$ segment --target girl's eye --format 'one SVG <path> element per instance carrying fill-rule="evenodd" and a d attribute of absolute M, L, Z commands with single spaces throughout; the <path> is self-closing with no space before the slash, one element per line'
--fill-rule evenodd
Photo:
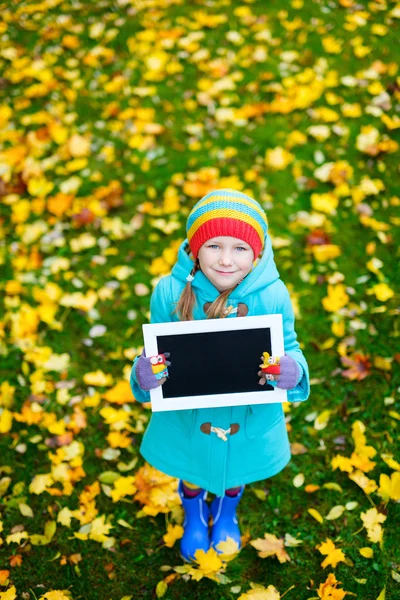
<path fill-rule="evenodd" d="M 211 248 L 218 248 L 218 245 L 216 244 L 212 244 L 208 247 Z"/>
<path fill-rule="evenodd" d="M 246 251 L 247 249 L 243 247 L 237 247 L 236 249 L 240 251 Z"/>

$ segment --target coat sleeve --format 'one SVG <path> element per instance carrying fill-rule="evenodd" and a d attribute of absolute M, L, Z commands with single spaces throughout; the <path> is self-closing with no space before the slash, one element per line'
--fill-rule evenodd
<path fill-rule="evenodd" d="M 150 305 L 150 322 L 155 323 L 168 322 L 172 320 L 171 312 L 173 309 L 170 295 L 167 292 L 169 281 L 169 277 L 165 277 L 159 281 L 151 296 Z M 150 392 L 141 389 L 138 383 L 136 375 L 136 365 L 140 357 L 136 357 L 134 360 L 130 377 L 130 384 L 132 392 L 137 401 L 142 402 L 150 402 Z"/>
<path fill-rule="evenodd" d="M 285 353 L 296 361 L 300 370 L 300 375 L 296 387 L 288 391 L 288 401 L 293 402 L 306 401 L 310 393 L 309 372 L 307 362 L 301 350 L 294 327 L 295 323 L 295 319 L 289 293 L 285 285 L 282 282 L 282 288 L 280 296 L 281 299 L 277 307 L 277 313 L 281 313 L 283 318 L 284 342 Z"/>

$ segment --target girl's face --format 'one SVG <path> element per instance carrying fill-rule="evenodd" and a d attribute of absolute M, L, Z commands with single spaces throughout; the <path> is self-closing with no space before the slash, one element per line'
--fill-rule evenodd
<path fill-rule="evenodd" d="M 228 236 L 221 236 L 212 238 L 202 245 L 199 251 L 198 256 L 201 270 L 216 288 L 220 292 L 230 289 L 239 283 L 251 270 L 254 259 L 254 254 L 252 249 L 247 243 L 240 239 Z"/>

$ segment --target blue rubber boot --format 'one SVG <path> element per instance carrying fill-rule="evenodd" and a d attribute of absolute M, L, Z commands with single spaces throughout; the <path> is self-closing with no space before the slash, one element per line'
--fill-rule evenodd
<path fill-rule="evenodd" d="M 228 538 L 232 538 L 238 545 L 238 551 L 241 547 L 240 532 L 236 515 L 236 509 L 243 494 L 244 486 L 242 486 L 238 494 L 232 497 L 225 494 L 224 496 L 215 498 L 211 505 L 211 512 L 213 520 L 213 523 L 211 531 L 211 546 L 221 553 L 217 547 L 220 542 L 227 541 Z"/>
<path fill-rule="evenodd" d="M 182 481 L 180 481 L 178 489 L 185 515 L 183 526 L 184 528 L 184 534 L 180 541 L 180 549 L 182 558 L 186 561 L 193 561 L 196 550 L 201 549 L 207 552 L 210 546 L 209 533 L 209 508 L 206 502 L 207 492 L 202 489 L 196 497 L 189 498 L 184 495 Z"/>

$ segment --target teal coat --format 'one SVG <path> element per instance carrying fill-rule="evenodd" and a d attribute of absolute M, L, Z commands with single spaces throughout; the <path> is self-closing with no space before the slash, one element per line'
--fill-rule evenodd
<path fill-rule="evenodd" d="M 146 461 L 166 474 L 188 481 L 218 495 L 222 495 L 226 489 L 271 477 L 283 469 L 290 459 L 290 450 L 282 404 L 281 403 L 159 412 L 153 413 L 141 446 L 141 452 Z M 288 400 L 294 402 L 307 400 L 309 393 L 309 380 L 307 363 L 300 349 L 294 327 L 294 316 L 287 288 L 280 279 L 274 260 L 270 238 L 267 233 L 262 259 L 229 296 L 229 304 L 236 308 L 240 302 L 246 304 L 249 310 L 248 315 L 283 314 L 285 352 L 298 362 L 300 369 L 300 378 L 296 387 L 288 392 Z M 184 249 L 187 243 L 185 239 L 179 250 L 178 259 L 170 275 L 161 279 L 153 292 L 150 305 L 151 323 L 178 321 L 177 317 L 170 315 L 186 284 L 186 278 L 193 267 L 193 262 Z M 202 272 L 198 270 L 192 283 L 197 302 L 194 312 L 194 319 L 205 319 L 204 305 L 215 300 L 220 295 L 218 291 Z M 201 425 L 207 422 L 226 431 L 234 423 L 239 425 L 239 430 L 223 440 L 214 433 L 202 432 Z M 136 358 L 131 372 L 131 386 L 133 394 L 139 402 L 148 402 L 151 396 L 138 386 L 135 370 Z M 235 318 L 235 313 L 226 318 Z"/>

